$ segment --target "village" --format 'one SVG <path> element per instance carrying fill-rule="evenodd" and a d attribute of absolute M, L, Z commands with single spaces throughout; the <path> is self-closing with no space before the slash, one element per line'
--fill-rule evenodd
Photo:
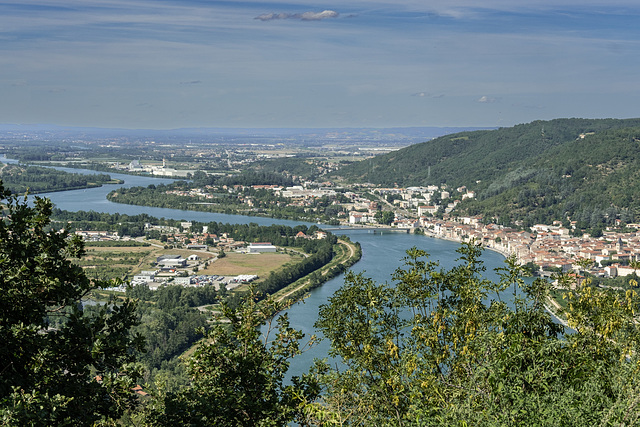
<path fill-rule="evenodd" d="M 573 230 L 565 227 L 559 222 L 549 225 L 539 224 L 531 227 L 531 232 L 513 229 L 494 224 L 484 224 L 481 217 L 456 216 L 451 214 L 459 202 L 467 198 L 474 198 L 476 194 L 463 187 L 454 190 L 461 196 L 453 200 L 450 192 L 436 186 L 422 187 L 383 189 L 376 189 L 375 193 L 382 195 L 397 195 L 393 200 L 394 208 L 394 216 L 387 226 L 391 228 L 402 229 L 412 232 L 419 230 L 430 236 L 454 241 L 465 242 L 474 240 L 481 243 L 485 247 L 499 252 L 507 256 L 514 255 L 520 264 L 535 264 L 538 269 L 537 273 L 548 276 L 552 272 L 564 272 L 584 270 L 584 266 L 577 266 L 579 260 L 589 260 L 591 267 L 586 269 L 590 274 L 600 277 L 616 277 L 629 275 L 637 271 L 628 263 L 640 260 L 640 224 L 627 224 L 625 228 L 636 230 L 632 232 L 617 232 L 610 229 L 603 231 L 602 237 L 594 238 L 587 234 L 577 237 L 572 235 Z M 348 224 L 352 226 L 370 226 L 383 227 L 375 217 L 380 208 L 378 203 L 360 199 L 359 209 L 350 211 L 348 215 Z M 434 200 L 433 194 L 438 193 L 440 204 L 421 204 Z M 575 227 L 575 221 L 569 224 Z"/>

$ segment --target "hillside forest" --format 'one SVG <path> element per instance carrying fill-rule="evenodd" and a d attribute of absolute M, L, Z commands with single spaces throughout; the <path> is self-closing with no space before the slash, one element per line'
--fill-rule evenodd
<path fill-rule="evenodd" d="M 451 190 L 463 186 L 476 192 L 477 198 L 463 201 L 455 210 L 461 215 L 481 215 L 500 224 L 527 227 L 537 223 L 551 224 L 554 220 L 565 223 L 576 221 L 585 228 L 602 228 L 618 219 L 625 223 L 636 222 L 640 219 L 640 200 L 636 196 L 640 189 L 640 119 L 557 119 L 549 121 L 537 121 L 508 128 L 458 133 L 449 135 L 349 165 L 332 174 L 336 178 L 341 178 L 349 182 L 369 182 L 377 185 L 407 187 L 446 184 Z"/>

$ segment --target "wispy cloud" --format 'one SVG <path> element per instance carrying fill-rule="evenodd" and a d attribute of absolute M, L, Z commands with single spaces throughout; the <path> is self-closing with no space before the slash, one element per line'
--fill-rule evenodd
<path fill-rule="evenodd" d="M 200 84 L 203 82 L 200 80 L 195 80 L 191 81 L 184 81 L 180 82 L 180 85 L 195 85 Z"/>
<path fill-rule="evenodd" d="M 338 12 L 331 10 L 325 10 L 321 12 L 286 13 L 268 13 L 262 14 L 254 18 L 255 19 L 263 21 L 279 20 L 284 19 L 291 19 L 307 21 L 316 21 L 331 18 L 337 18 L 340 14 Z"/>
<path fill-rule="evenodd" d="M 432 98 L 436 99 L 438 98 L 442 98 L 446 95 L 442 94 L 434 94 L 426 92 L 417 92 L 419 93 L 414 93 L 410 96 L 421 97 Z"/>

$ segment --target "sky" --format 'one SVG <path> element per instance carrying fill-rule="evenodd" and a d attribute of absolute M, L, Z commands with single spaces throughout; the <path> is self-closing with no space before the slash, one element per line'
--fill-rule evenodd
<path fill-rule="evenodd" d="M 636 0 L 397 0 L 260 1 L 171 0 L 0 0 L 0 123 L 143 129 L 171 129 L 189 127 L 295 127 L 504 126 L 563 117 L 614 118 L 640 117 L 640 2 Z"/>

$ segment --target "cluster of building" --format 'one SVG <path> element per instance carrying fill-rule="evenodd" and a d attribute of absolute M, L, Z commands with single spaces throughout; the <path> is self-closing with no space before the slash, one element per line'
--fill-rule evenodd
<path fill-rule="evenodd" d="M 73 233 L 79 236 L 85 241 L 88 242 L 109 241 L 120 240 L 120 237 L 117 232 L 99 231 L 86 231 L 78 230 Z"/>
<path fill-rule="evenodd" d="M 114 169 L 132 172 L 148 173 L 149 174 L 158 176 L 175 177 L 183 178 L 195 171 L 191 170 L 179 170 L 167 167 L 165 159 L 164 158 L 161 165 L 142 165 L 139 160 L 134 160 L 127 164 L 121 164 L 117 162 L 111 165 Z"/>
<path fill-rule="evenodd" d="M 132 278 L 131 285 L 134 286 L 144 284 L 148 285 L 152 290 L 164 284 L 170 283 L 174 285 L 187 286 L 197 286 L 214 285 L 218 290 L 222 286 L 229 289 L 244 283 L 248 283 L 258 279 L 258 275 L 246 275 L 228 276 L 187 274 L 185 269 L 193 266 L 197 266 L 200 259 L 199 255 L 193 254 L 186 258 L 176 254 L 165 254 L 156 258 L 156 270 L 143 270 Z"/>
<path fill-rule="evenodd" d="M 601 238 L 593 238 L 588 235 L 577 237 L 571 235 L 571 230 L 558 224 L 552 225 L 537 225 L 531 228 L 531 232 L 519 231 L 492 224 L 482 224 L 480 218 L 470 217 L 461 217 L 454 220 L 441 220 L 429 217 L 421 217 L 419 225 L 434 236 L 455 241 L 469 241 L 474 239 L 480 242 L 486 247 L 496 250 L 506 255 L 515 255 L 520 264 L 534 263 L 543 271 L 559 270 L 563 271 L 578 270 L 577 262 L 582 259 L 593 261 L 589 272 L 597 276 L 608 277 L 626 276 L 635 272 L 629 265 L 629 261 L 640 261 L 640 232 L 622 233 L 606 230 Z M 640 225 L 631 228 L 639 229 Z"/>

